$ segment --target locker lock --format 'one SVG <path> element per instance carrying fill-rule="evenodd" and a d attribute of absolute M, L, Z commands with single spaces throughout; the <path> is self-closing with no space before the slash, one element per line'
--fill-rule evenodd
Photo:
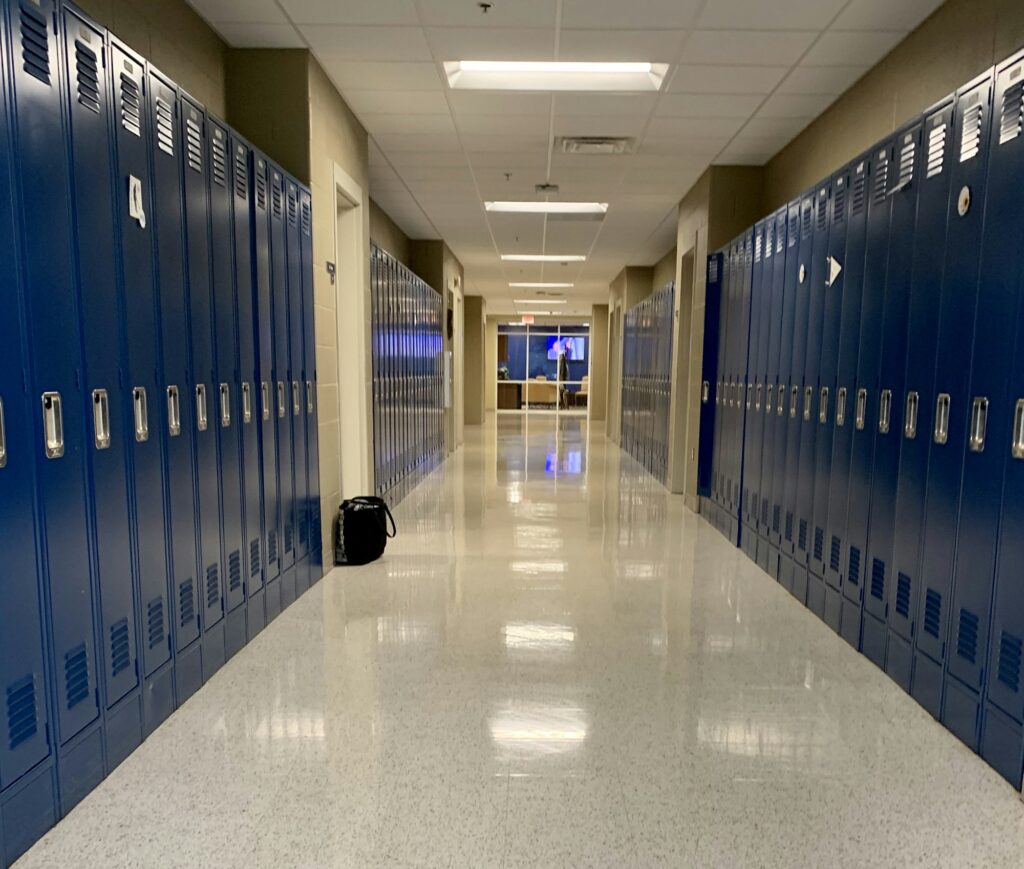
<path fill-rule="evenodd" d="M 802 284 L 805 282 L 807 275 L 806 266 L 801 263 L 799 271 L 799 283 Z"/>
<path fill-rule="evenodd" d="M 957 208 L 959 216 L 962 217 L 966 216 L 970 209 L 972 201 L 972 196 L 970 187 L 965 185 L 961 190 L 958 197 Z"/>

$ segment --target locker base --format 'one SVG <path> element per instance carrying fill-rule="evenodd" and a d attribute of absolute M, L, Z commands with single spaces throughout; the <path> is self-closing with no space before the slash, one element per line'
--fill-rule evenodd
<path fill-rule="evenodd" d="M 790 559 L 792 563 L 792 573 L 789 588 L 790 593 L 803 605 L 807 606 L 808 582 L 807 571 L 805 566 L 801 565 L 797 559 Z"/>
<path fill-rule="evenodd" d="M 840 631 L 842 603 L 842 595 L 839 591 L 826 582 L 825 587 L 824 621 L 837 635 Z"/>
<path fill-rule="evenodd" d="M 890 632 L 886 657 L 886 671 L 890 678 L 906 692 L 910 694 L 911 684 L 913 656 L 911 647 L 909 642 L 898 634 Z"/>
<path fill-rule="evenodd" d="M 939 719 L 941 715 L 943 682 L 943 669 L 941 664 L 937 664 L 927 655 L 917 651 L 914 657 L 914 664 L 912 686 L 912 695 L 918 703 L 928 711 L 934 718 Z"/>
<path fill-rule="evenodd" d="M 188 648 L 178 653 L 175 662 L 175 682 L 177 707 L 182 705 L 202 686 L 202 644 L 197 640 L 192 643 Z"/>
<path fill-rule="evenodd" d="M 1022 769 L 1024 769 L 1024 729 L 1021 724 L 988 702 L 985 707 L 981 743 L 981 754 L 985 761 L 1009 782 L 1016 790 L 1020 790 L 1022 785 Z"/>
<path fill-rule="evenodd" d="M 756 561 L 757 553 L 757 538 L 756 533 L 751 526 L 744 524 L 741 530 L 741 549 L 752 561 Z"/>
<path fill-rule="evenodd" d="M 727 516 L 726 535 L 734 547 L 740 546 L 739 523 L 736 515 L 730 512 Z"/>
<path fill-rule="evenodd" d="M 318 557 L 314 558 L 311 554 L 309 561 L 309 572 L 310 576 L 309 580 L 310 588 L 320 582 L 324 575 L 323 565 L 322 560 Z"/>
<path fill-rule="evenodd" d="M 206 630 L 202 639 L 202 679 L 203 683 L 209 680 L 224 664 L 226 660 L 225 620 L 222 618 L 219 622 Z"/>
<path fill-rule="evenodd" d="M 171 715 L 175 708 L 174 687 L 174 677 L 175 673 L 173 664 L 169 661 L 159 670 L 144 681 L 143 692 L 144 739 L 150 735 Z"/>
<path fill-rule="evenodd" d="M 942 715 L 942 723 L 956 736 L 974 751 L 979 751 L 979 725 L 981 714 L 981 696 L 952 676 L 946 677 Z"/>
<path fill-rule="evenodd" d="M 243 648 L 247 641 L 247 628 L 246 607 L 244 603 L 228 613 L 225 620 L 225 659 L 229 660 Z"/>
<path fill-rule="evenodd" d="M 246 608 L 247 638 L 250 643 L 266 626 L 265 606 L 265 593 L 262 588 L 249 596 Z"/>
<path fill-rule="evenodd" d="M 309 562 L 308 557 L 304 557 L 296 563 L 296 596 L 300 597 L 308 591 L 310 584 L 310 579 Z"/>
<path fill-rule="evenodd" d="M 9 866 L 50 829 L 58 821 L 55 773 L 52 761 L 48 761 L 25 775 L 5 791 L 0 800 L 0 866 Z"/>
<path fill-rule="evenodd" d="M 296 568 L 293 564 L 292 566 L 283 571 L 280 582 L 281 610 L 287 609 L 296 599 Z"/>
<path fill-rule="evenodd" d="M 112 709 L 106 713 L 103 731 L 105 739 L 106 773 L 110 773 L 132 752 L 141 744 L 143 737 L 142 706 L 142 693 L 137 691 L 127 698 L 123 699 Z"/>
<path fill-rule="evenodd" d="M 825 602 L 825 593 L 824 582 L 820 577 L 815 575 L 808 569 L 806 573 L 807 592 L 806 599 L 807 608 L 812 612 L 820 619 L 824 620 Z"/>
<path fill-rule="evenodd" d="M 267 583 L 265 590 L 265 602 L 266 624 L 269 624 L 280 615 L 282 608 L 280 577 L 275 579 Z"/>
<path fill-rule="evenodd" d="M 767 540 L 760 535 L 757 540 L 757 561 L 758 565 L 765 573 L 769 573 L 769 556 L 770 546 Z"/>
<path fill-rule="evenodd" d="M 885 669 L 887 633 L 887 626 L 865 610 L 863 617 L 862 634 L 862 653 L 881 669 Z"/>
<path fill-rule="evenodd" d="M 845 598 L 842 605 L 840 625 L 840 636 L 856 649 L 860 649 L 861 616 L 862 612 L 860 604 Z"/>
<path fill-rule="evenodd" d="M 58 780 L 60 799 L 60 815 L 64 816 L 104 779 L 103 758 L 103 735 L 101 725 L 97 722 L 61 749 L 58 758 Z"/>

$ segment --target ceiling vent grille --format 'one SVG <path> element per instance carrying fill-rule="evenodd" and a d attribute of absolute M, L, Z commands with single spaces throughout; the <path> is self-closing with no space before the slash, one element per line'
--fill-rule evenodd
<path fill-rule="evenodd" d="M 557 137 L 555 144 L 556 150 L 562 154 L 586 156 L 614 156 L 634 153 L 636 146 L 636 138 L 628 137 Z"/>

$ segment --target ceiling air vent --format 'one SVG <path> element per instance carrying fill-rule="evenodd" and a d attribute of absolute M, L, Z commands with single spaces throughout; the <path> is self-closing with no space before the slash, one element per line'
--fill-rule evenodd
<path fill-rule="evenodd" d="M 635 152 L 636 139 L 627 137 L 557 137 L 556 142 L 556 148 L 560 153 L 574 155 L 594 155 L 607 156 L 629 154 Z"/>

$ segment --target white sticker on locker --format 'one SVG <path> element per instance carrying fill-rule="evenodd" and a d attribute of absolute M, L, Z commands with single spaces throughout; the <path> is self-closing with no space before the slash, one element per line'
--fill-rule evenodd
<path fill-rule="evenodd" d="M 146 226 L 146 217 L 143 202 L 142 183 L 140 179 L 132 175 L 129 178 L 129 216 L 138 222 L 139 226 L 144 229 Z"/>

